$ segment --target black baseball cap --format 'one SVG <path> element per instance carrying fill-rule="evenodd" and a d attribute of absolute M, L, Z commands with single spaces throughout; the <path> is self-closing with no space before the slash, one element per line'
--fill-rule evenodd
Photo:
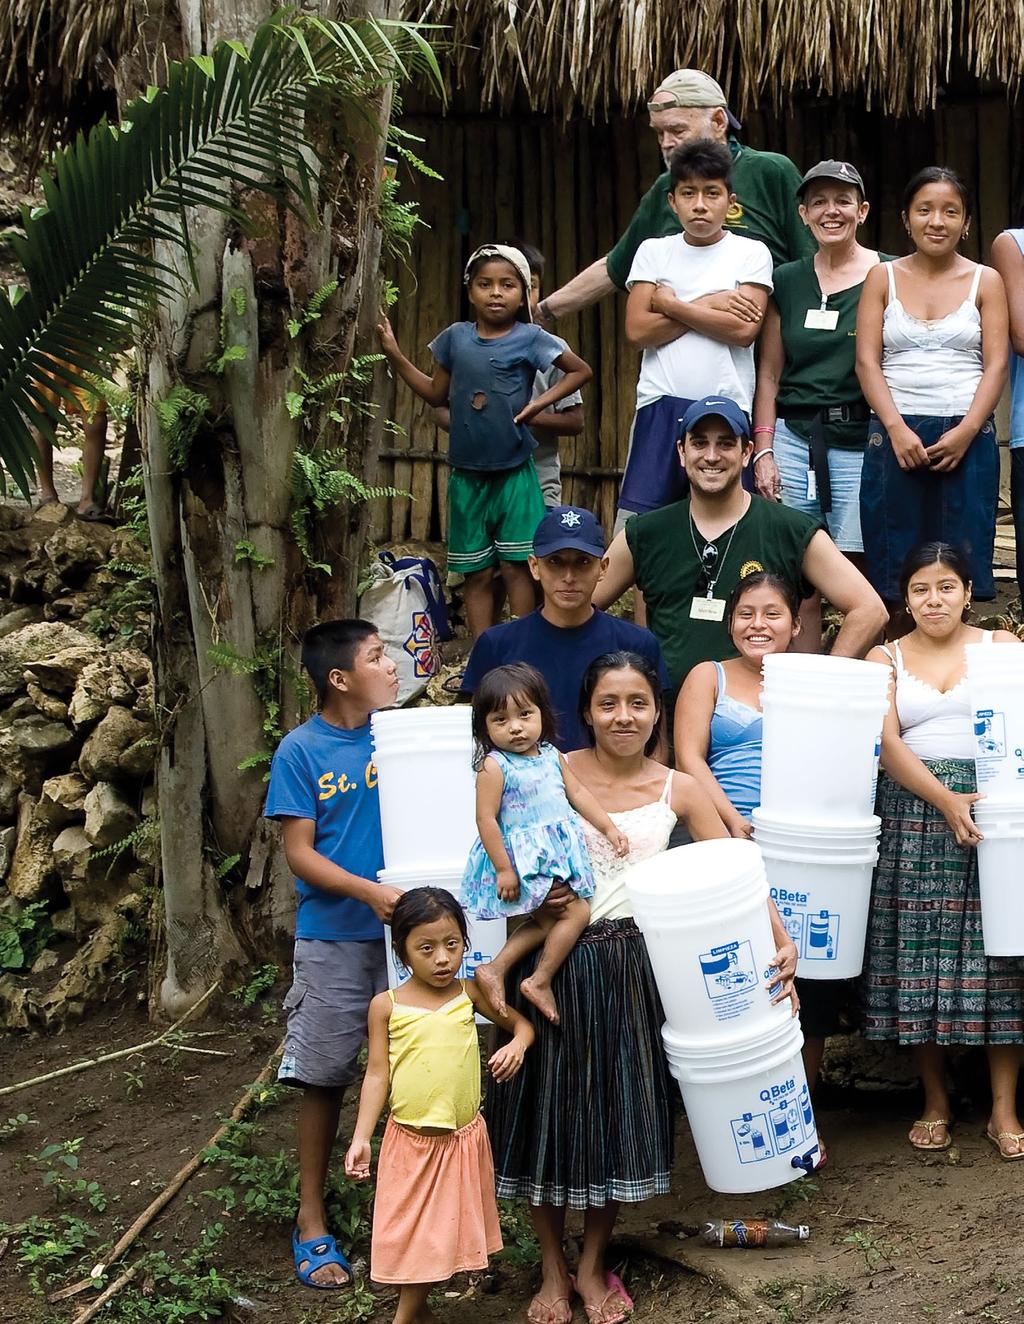
<path fill-rule="evenodd" d="M 863 179 L 856 167 L 847 162 L 829 159 L 820 162 L 813 166 L 805 173 L 797 190 L 797 197 L 802 198 L 807 186 L 815 180 L 828 180 L 839 183 L 852 184 L 859 190 L 862 199 L 866 196 L 866 192 Z"/>
<path fill-rule="evenodd" d="M 679 439 L 681 440 L 703 419 L 710 416 L 722 417 L 736 436 L 748 438 L 751 434 L 750 423 L 745 413 L 739 405 L 728 397 L 710 396 L 692 403 L 679 421 Z"/>
<path fill-rule="evenodd" d="M 603 528 L 592 512 L 580 507 L 566 505 L 553 508 L 546 513 L 536 530 L 533 545 L 534 556 L 541 558 L 562 550 L 573 549 L 600 558 L 605 554 L 606 544 Z"/>

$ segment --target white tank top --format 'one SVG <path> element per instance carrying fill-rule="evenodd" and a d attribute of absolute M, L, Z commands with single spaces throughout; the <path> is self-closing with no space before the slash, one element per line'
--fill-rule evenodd
<path fill-rule="evenodd" d="M 908 314 L 896 292 L 894 263 L 885 263 L 890 296 L 884 311 L 882 370 L 897 410 L 904 416 L 961 416 L 970 409 L 983 372 L 981 319 L 976 300 L 983 267 L 977 264 L 968 296 L 957 309 L 940 319 L 922 320 Z"/>
<path fill-rule="evenodd" d="M 606 837 L 584 819 L 580 820 L 590 857 L 596 888 L 591 899 L 591 923 L 601 919 L 614 920 L 632 918 L 632 911 L 626 892 L 625 883 L 630 867 L 665 850 L 677 818 L 670 805 L 673 774 L 669 771 L 661 796 L 656 800 L 629 810 L 609 814 L 610 818 L 629 839 L 630 849 L 624 860 L 616 856 Z"/>
<path fill-rule="evenodd" d="M 894 641 L 892 650 L 885 648 L 896 667 L 895 701 L 902 739 L 909 749 L 923 759 L 975 759 L 976 745 L 973 728 L 973 714 L 967 689 L 966 670 L 956 685 L 946 692 L 940 691 L 906 669 L 899 643 Z M 994 641 L 992 632 L 984 631 L 980 642 L 990 644 Z"/>

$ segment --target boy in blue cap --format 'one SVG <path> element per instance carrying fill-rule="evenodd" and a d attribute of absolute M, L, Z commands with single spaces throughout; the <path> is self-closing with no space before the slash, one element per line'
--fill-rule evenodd
<path fill-rule="evenodd" d="M 592 512 L 576 506 L 558 506 L 546 513 L 536 530 L 528 568 L 543 592 L 543 606 L 521 618 L 489 628 L 476 640 L 468 660 L 460 693 L 469 698 L 486 673 L 498 666 L 521 661 L 536 667 L 548 685 L 558 721 L 557 745 L 563 752 L 583 747 L 588 743 L 576 713 L 583 674 L 593 659 L 609 651 L 631 650 L 651 659 L 666 686 L 668 679 L 659 644 L 651 632 L 595 608 L 591 599 L 607 567 L 604 532 Z"/>

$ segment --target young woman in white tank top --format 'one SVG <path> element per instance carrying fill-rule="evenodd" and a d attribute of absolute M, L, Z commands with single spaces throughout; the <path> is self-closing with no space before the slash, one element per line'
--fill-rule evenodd
<path fill-rule="evenodd" d="M 1008 631 L 987 632 L 965 623 L 972 587 L 964 554 L 947 544 L 933 543 L 914 550 L 904 567 L 900 587 L 915 628 L 899 642 L 872 650 L 867 658 L 891 666 L 895 695 L 883 729 L 879 804 L 882 826 L 869 929 L 867 963 L 862 983 L 865 1008 L 864 1033 L 868 1039 L 894 1039 L 911 1047 L 924 1091 L 924 1106 L 908 1137 L 918 1149 L 944 1149 L 950 1146 L 952 1118 L 944 1071 L 945 1048 L 951 1044 L 984 1044 L 989 1060 L 993 1102 L 985 1133 L 1005 1161 L 1024 1159 L 1024 1128 L 1016 1112 L 1015 1097 L 1024 1033 L 1024 961 L 984 957 L 975 847 L 981 837 L 970 813 L 976 794 L 972 713 L 967 692 L 965 644 L 1020 645 Z"/>
<path fill-rule="evenodd" d="M 966 550 L 977 600 L 995 597 L 992 564 L 999 468 L 993 412 L 1005 385 L 1008 353 L 1008 319 L 1005 292 L 998 272 L 967 260 L 957 248 L 968 235 L 971 220 L 966 187 L 952 171 L 930 166 L 912 179 L 905 190 L 902 219 L 915 250 L 910 256 L 869 271 L 859 306 L 857 326 L 857 371 L 863 393 L 872 410 L 861 487 L 861 517 L 867 575 L 887 603 L 898 602 L 898 570 L 911 549 L 926 541 L 947 541 Z"/>

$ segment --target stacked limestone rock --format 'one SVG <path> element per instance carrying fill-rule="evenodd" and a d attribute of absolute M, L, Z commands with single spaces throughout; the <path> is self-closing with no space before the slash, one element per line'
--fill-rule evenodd
<path fill-rule="evenodd" d="M 6 579 L 6 614 L 0 616 L 0 913 L 43 901 L 58 939 L 36 962 L 36 976 L 52 965 L 55 982 L 9 975 L 0 978 L 0 1023 L 22 1026 L 83 1011 L 115 966 L 128 926 L 148 910 L 155 854 L 155 831 L 145 831 L 144 817 L 153 818 L 152 778 L 157 749 L 151 663 L 143 652 L 108 642 L 71 620 L 81 617 L 110 591 L 111 578 L 103 567 L 123 552 L 121 531 L 75 521 L 63 507 L 48 507 L 33 517 L 7 506 L 0 511 L 0 590 Z"/>

